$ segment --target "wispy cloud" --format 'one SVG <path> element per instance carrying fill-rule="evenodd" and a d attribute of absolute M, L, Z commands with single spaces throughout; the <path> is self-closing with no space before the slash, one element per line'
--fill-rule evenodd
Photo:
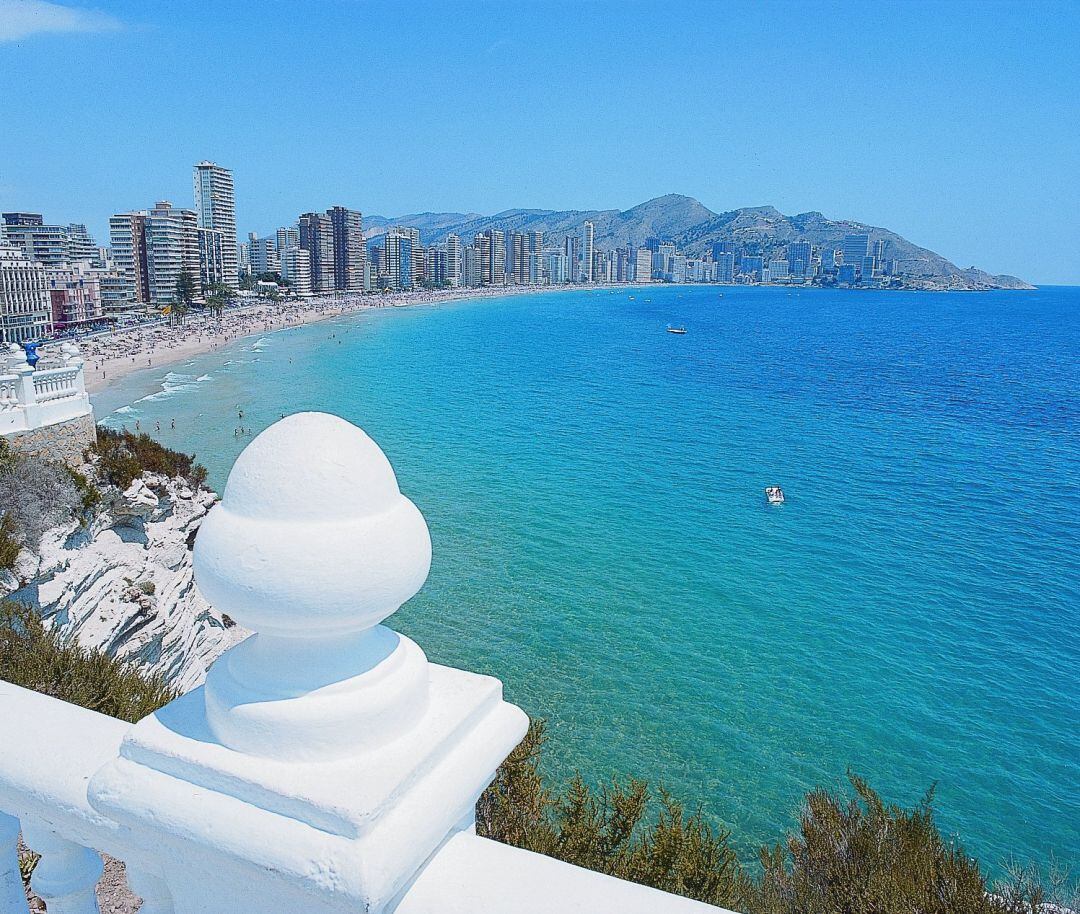
<path fill-rule="evenodd" d="M 40 34 L 59 33 L 97 33 L 119 30 L 122 26 L 121 21 L 106 13 L 96 10 L 66 6 L 46 0 L 0 0 L 0 43 L 17 41 Z"/>

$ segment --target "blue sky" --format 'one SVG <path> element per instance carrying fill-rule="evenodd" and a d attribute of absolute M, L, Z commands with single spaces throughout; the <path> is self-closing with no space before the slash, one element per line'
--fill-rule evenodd
<path fill-rule="evenodd" d="M 341 204 L 384 215 L 429 210 L 493 212 L 512 207 L 624 208 L 669 191 L 693 195 L 715 211 L 769 203 L 788 213 L 811 210 L 885 226 L 958 262 L 1046 283 L 1080 282 L 1080 2 L 818 3 L 484 2 L 197 2 L 146 0 L 79 6 L 31 0 L 0 0 L 0 208 L 42 211 L 50 221 L 85 221 L 103 241 L 109 214 L 167 199 L 191 206 L 191 164 L 208 157 L 235 169 L 239 230 L 266 232 L 306 211 Z"/>

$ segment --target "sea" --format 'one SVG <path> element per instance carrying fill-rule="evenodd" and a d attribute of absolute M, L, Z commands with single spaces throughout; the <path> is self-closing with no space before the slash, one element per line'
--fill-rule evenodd
<path fill-rule="evenodd" d="M 381 445 L 430 526 L 435 553 L 428 583 L 389 623 L 421 643 L 432 660 L 498 676 L 511 700 L 548 721 L 547 772 L 556 779 L 580 772 L 595 785 L 631 775 L 661 786 L 727 830 L 744 860 L 796 827 L 803 796 L 815 786 L 844 790 L 849 770 L 865 778 L 890 801 L 914 805 L 932 788 L 938 823 L 997 875 L 1008 861 L 1080 863 L 1080 288 L 1048 287 L 1026 292 L 933 293 L 700 286 L 662 286 L 541 293 L 363 312 L 301 328 L 251 337 L 189 362 L 133 374 L 95 397 L 97 415 L 111 425 L 146 430 L 167 445 L 197 454 L 219 492 L 237 455 L 256 433 L 289 412 L 324 409 L 360 425 Z M 785 504 L 768 505 L 763 489 L 782 485 Z"/>

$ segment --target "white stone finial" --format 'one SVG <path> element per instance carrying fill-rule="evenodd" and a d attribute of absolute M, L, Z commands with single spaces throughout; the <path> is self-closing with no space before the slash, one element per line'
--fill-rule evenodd
<path fill-rule="evenodd" d="M 300 413 L 279 421 L 256 437 L 235 462 L 221 503 L 212 510 L 199 531 L 193 554 L 197 585 L 214 606 L 257 634 L 218 660 L 207 680 L 207 710 L 211 727 L 226 746 L 255 754 L 290 758 L 341 754 L 408 724 L 424 710 L 426 659 L 418 648 L 379 625 L 420 589 L 430 569 L 431 543 L 426 523 L 415 505 L 400 493 L 394 471 L 379 447 L 362 430 L 340 418 L 322 413 Z"/>
<path fill-rule="evenodd" d="M 333 416 L 308 413 L 286 418 L 258 436 L 236 462 L 222 501 L 208 515 L 195 542 L 196 581 L 216 607 L 257 632 L 218 659 L 202 687 L 185 694 L 130 728 L 117 758 L 95 773 L 86 793 L 94 809 L 131 829 L 141 846 L 153 847 L 165 836 L 172 851 L 145 865 L 167 885 L 176 911 L 220 911 L 223 897 L 237 914 L 278 911 L 386 911 L 448 836 L 471 826 L 476 800 L 528 726 L 525 714 L 504 701 L 499 680 L 429 663 L 418 645 L 379 623 L 421 587 L 430 566 L 430 539 L 421 513 L 400 493 L 393 471 L 380 450 L 362 431 Z M 183 876 L 188 848 L 214 865 L 202 868 L 198 881 Z"/>

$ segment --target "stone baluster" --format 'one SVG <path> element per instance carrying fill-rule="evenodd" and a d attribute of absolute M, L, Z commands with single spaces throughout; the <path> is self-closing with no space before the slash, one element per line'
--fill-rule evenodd
<path fill-rule="evenodd" d="M 149 861 L 166 884 L 177 914 L 226 909 L 235 914 L 385 911 L 446 838 L 472 825 L 475 801 L 527 727 L 526 715 L 504 701 L 498 680 L 429 663 L 419 645 L 381 624 L 421 588 L 430 568 L 431 544 L 424 517 L 400 491 L 393 469 L 379 447 L 358 428 L 332 415 L 307 413 L 287 417 L 257 436 L 236 461 L 222 497 L 201 526 L 194 548 L 195 581 L 210 603 L 256 633 L 220 657 L 204 684 L 132 727 L 117 758 L 91 779 L 87 796 L 93 808 L 129 829 L 138 847 L 154 850 Z"/>
<path fill-rule="evenodd" d="M 19 824 L 18 820 L 0 812 L 0 914 L 26 914 L 28 907 L 23 887 L 18 859 L 18 848 Z"/>
<path fill-rule="evenodd" d="M 174 908 L 171 895 L 166 884 L 159 877 L 154 876 L 132 864 L 128 864 L 126 870 L 127 881 L 130 888 L 142 901 L 138 914 L 174 914 Z"/>
<path fill-rule="evenodd" d="M 100 914 L 95 889 L 103 870 L 101 858 L 96 852 L 60 837 L 46 827 L 24 822 L 23 833 L 27 845 L 42 856 L 31 875 L 31 888 L 46 904 L 49 914 Z"/>

